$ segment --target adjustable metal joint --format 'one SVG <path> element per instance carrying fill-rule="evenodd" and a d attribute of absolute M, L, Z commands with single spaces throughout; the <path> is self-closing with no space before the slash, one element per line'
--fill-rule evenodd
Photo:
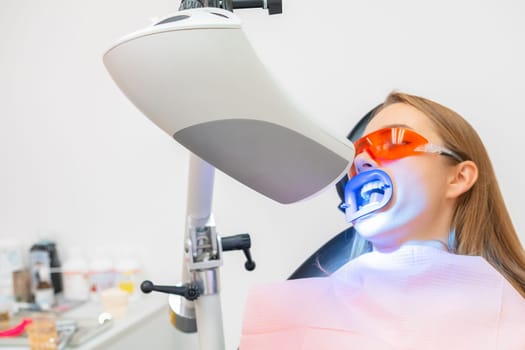
<path fill-rule="evenodd" d="M 218 238 L 212 218 L 209 218 L 208 222 L 204 225 L 196 225 L 188 224 L 188 238 L 185 247 L 188 268 L 190 272 L 198 270 L 201 271 L 220 267 L 222 264 L 222 258 L 220 242 Z"/>

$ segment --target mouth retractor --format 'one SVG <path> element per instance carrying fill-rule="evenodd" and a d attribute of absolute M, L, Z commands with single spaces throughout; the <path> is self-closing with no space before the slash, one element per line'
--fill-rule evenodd
<path fill-rule="evenodd" d="M 363 172 L 351 178 L 345 186 L 345 203 L 341 206 L 345 211 L 347 221 L 353 223 L 358 219 L 374 212 L 386 206 L 392 198 L 393 190 L 392 182 L 390 178 L 384 171 L 377 169 L 367 171 Z"/>

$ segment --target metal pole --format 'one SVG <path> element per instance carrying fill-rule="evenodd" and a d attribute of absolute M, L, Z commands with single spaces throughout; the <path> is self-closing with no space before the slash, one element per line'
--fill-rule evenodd
<path fill-rule="evenodd" d="M 220 243 L 210 241 L 210 244 L 218 244 L 217 255 L 213 257 L 216 261 L 201 260 L 191 253 L 193 248 L 199 250 L 201 242 L 197 239 L 194 233 L 202 228 L 207 232 L 211 233 L 210 238 L 217 240 L 215 233 L 211 209 L 212 205 L 214 174 L 214 167 L 193 154 L 190 154 L 187 204 L 187 218 L 185 238 L 185 249 L 187 249 L 187 242 L 190 242 L 190 251 L 185 253 L 185 258 L 183 262 L 183 282 L 196 282 L 202 287 L 202 293 L 199 298 L 192 302 L 184 300 L 185 305 L 194 304 L 200 350 L 224 350 L 225 348 L 220 291 L 219 270 L 221 263 Z"/>

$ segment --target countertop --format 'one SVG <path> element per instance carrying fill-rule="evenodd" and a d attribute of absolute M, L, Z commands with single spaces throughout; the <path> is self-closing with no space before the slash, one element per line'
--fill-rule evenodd
<path fill-rule="evenodd" d="M 100 348 L 106 348 L 106 345 L 112 343 L 118 338 L 122 338 L 127 336 L 138 330 L 140 326 L 146 324 L 152 319 L 161 313 L 165 315 L 166 323 L 169 324 L 168 302 L 167 297 L 159 295 L 151 295 L 146 296 L 140 295 L 136 299 L 129 302 L 128 308 L 126 316 L 119 318 L 114 318 L 110 321 L 102 326 L 98 326 L 98 318 L 104 311 L 100 302 L 91 301 L 75 307 L 61 314 L 59 319 L 77 321 L 80 326 L 87 325 L 84 339 L 77 338 L 80 342 L 75 346 L 69 346 L 65 349 L 84 350 L 90 350 Z M 17 350 L 29 349 L 27 342 L 27 338 L 20 337 L 11 339 L 4 338 L 0 338 L 0 348 L 4 350 L 12 349 Z"/>

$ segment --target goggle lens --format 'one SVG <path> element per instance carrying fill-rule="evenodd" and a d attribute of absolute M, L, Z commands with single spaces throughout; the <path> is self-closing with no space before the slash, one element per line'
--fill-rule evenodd
<path fill-rule="evenodd" d="M 398 159 L 426 152 L 420 147 L 429 144 L 428 140 L 414 131 L 406 128 L 398 127 L 393 128 L 387 128 L 381 129 L 364 136 L 356 141 L 354 144 L 356 155 L 367 152 L 371 158 L 378 162 Z M 356 174 L 355 165 L 353 165 L 349 173 L 353 176 Z"/>

